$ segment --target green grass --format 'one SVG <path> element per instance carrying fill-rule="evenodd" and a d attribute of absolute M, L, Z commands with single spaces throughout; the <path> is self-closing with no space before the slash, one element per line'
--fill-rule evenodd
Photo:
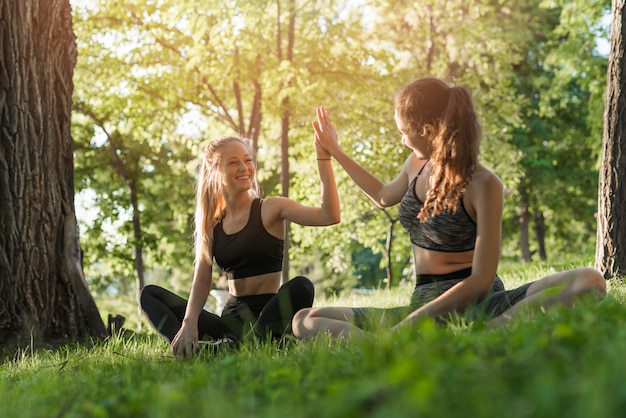
<path fill-rule="evenodd" d="M 308 342 L 290 341 L 285 344 L 244 345 L 240 351 L 199 356 L 187 362 L 173 361 L 165 342 L 151 333 L 140 334 L 128 332 L 89 346 L 70 345 L 51 351 L 24 351 L 3 363 L 0 370 L 0 399 L 3 417 L 345 417 L 622 417 L 626 408 L 626 310 L 624 281 L 611 280 L 609 284 L 609 296 L 601 303 L 551 311 L 532 320 L 519 321 L 504 329 L 488 330 L 476 324 L 440 327 L 429 321 L 395 335 L 383 331 L 374 338 L 345 343 L 323 336 Z M 405 303 L 412 289 L 407 285 L 390 291 L 381 290 L 371 295 L 348 294 L 337 298 L 317 301 L 315 305 L 390 306 Z M 502 266 L 501 275 L 506 284 L 537 278 L 551 271 L 552 266 L 527 265 L 522 267 Z"/>

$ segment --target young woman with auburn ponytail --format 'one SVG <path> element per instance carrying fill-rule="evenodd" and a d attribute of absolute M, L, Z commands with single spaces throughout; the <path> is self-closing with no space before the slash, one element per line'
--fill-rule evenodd
<path fill-rule="evenodd" d="M 599 272 L 591 268 L 580 268 L 553 274 L 507 291 L 497 274 L 501 243 L 501 229 L 503 209 L 503 185 L 497 175 L 478 162 L 481 131 L 469 88 L 452 86 L 437 78 L 425 77 L 413 81 L 401 90 L 395 101 L 395 120 L 401 135 L 402 144 L 412 151 L 398 176 L 387 184 L 381 181 L 347 155 L 340 146 L 334 129 L 317 130 L 316 134 L 322 147 L 337 160 L 361 190 L 380 208 L 399 204 L 399 219 L 411 238 L 416 277 L 416 285 L 409 306 L 386 309 L 333 307 L 309 308 L 299 311 L 293 318 L 293 334 L 300 338 L 309 338 L 322 332 L 341 337 L 363 334 L 368 326 L 400 328 L 425 317 L 444 318 L 455 312 L 471 320 L 482 318 L 491 326 L 506 324 L 521 310 L 535 312 L 553 305 L 571 305 L 583 295 L 593 295 L 601 299 L 606 294 L 605 281 Z M 319 125 L 332 126 L 326 109 L 318 108 Z"/>

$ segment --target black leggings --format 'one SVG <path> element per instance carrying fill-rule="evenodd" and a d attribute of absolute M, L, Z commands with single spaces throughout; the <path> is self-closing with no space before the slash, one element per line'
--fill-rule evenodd
<path fill-rule="evenodd" d="M 300 309 L 312 307 L 314 296 L 314 287 L 310 280 L 303 276 L 297 276 L 281 286 L 276 294 L 266 294 L 237 297 L 230 295 L 221 316 L 203 310 L 200 314 L 198 321 L 199 339 L 205 339 L 216 340 L 227 337 L 240 342 L 249 330 L 256 337 L 262 339 L 269 337 L 276 339 L 291 332 L 291 322 L 294 315 Z M 181 327 L 187 304 L 187 300 L 159 286 L 149 285 L 143 289 L 140 299 L 141 307 L 153 326 L 170 344 Z"/>

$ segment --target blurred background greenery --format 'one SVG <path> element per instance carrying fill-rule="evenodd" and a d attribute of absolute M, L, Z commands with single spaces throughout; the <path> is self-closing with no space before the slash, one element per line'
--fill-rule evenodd
<path fill-rule="evenodd" d="M 99 306 L 107 299 L 134 299 L 139 287 L 154 282 L 184 294 L 189 291 L 192 275 L 193 190 L 199 152 L 208 141 L 225 133 L 249 136 L 258 151 L 259 176 L 265 195 L 286 195 L 305 203 L 319 202 L 318 178 L 310 125 L 317 105 L 324 105 L 330 112 L 345 150 L 385 182 L 397 175 L 408 153 L 402 148 L 393 117 L 393 95 L 404 83 L 428 74 L 471 87 L 483 126 L 482 163 L 500 175 L 506 187 L 502 258 L 503 270 L 509 263 L 558 262 L 563 254 L 580 256 L 578 266 L 588 262 L 595 246 L 598 172 L 601 146 L 603 97 L 605 89 L 611 1 L 522 0 L 514 2 L 472 1 L 342 0 L 294 1 L 140 0 L 71 0 L 79 56 L 75 71 L 72 133 L 75 143 L 76 184 L 85 272 Z M 340 168 L 336 168 L 342 206 L 342 224 L 327 228 L 290 226 L 288 278 L 303 273 L 315 282 L 320 295 L 333 296 L 355 288 L 376 289 L 411 284 L 413 275 L 408 238 L 397 221 L 397 208 L 379 210 L 358 190 Z"/>

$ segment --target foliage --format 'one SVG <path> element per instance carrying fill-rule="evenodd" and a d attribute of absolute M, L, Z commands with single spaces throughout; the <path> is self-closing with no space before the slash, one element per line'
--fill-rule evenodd
<path fill-rule="evenodd" d="M 82 59 L 77 68 L 75 135 L 77 142 L 77 165 L 77 185 L 95 189 L 102 212 L 83 236 L 90 267 L 97 260 L 100 264 L 116 259 L 118 268 L 111 274 L 129 278 L 134 257 L 131 244 L 139 240 L 128 236 L 132 230 L 127 222 L 113 228 L 122 238 L 117 245 L 112 242 L 111 233 L 102 226 L 129 212 L 128 190 L 116 169 L 106 158 L 91 162 L 90 157 L 104 156 L 108 145 L 119 142 L 124 144 L 113 152 L 114 161 L 136 175 L 132 180 L 138 185 L 142 206 L 139 213 L 145 238 L 156 245 L 146 248 L 150 256 L 161 255 L 175 266 L 188 261 L 189 233 L 192 155 L 197 155 L 199 143 L 226 133 L 237 133 L 250 137 L 259 151 L 259 176 L 266 194 L 281 194 L 278 186 L 280 151 L 278 138 L 285 97 L 289 97 L 289 110 L 293 123 L 289 132 L 290 143 L 289 158 L 295 161 L 295 172 L 301 172 L 299 162 L 313 154 L 310 121 L 316 105 L 328 97 L 328 86 L 348 92 L 348 82 L 358 74 L 365 80 L 373 80 L 376 74 L 365 63 L 373 54 L 359 41 L 361 13 L 341 2 L 296 2 L 294 59 L 284 60 L 287 22 L 293 12 L 281 2 L 232 2 L 228 8 L 220 2 L 119 0 L 92 3 L 90 7 L 77 10 L 75 23 Z M 162 148 L 170 149 L 182 143 L 184 153 L 168 152 L 168 169 L 156 172 L 152 163 Z M 177 193 L 159 201 L 143 181 L 147 171 L 154 174 L 154 186 Z M 187 222 L 173 224 L 170 230 L 158 227 L 163 220 L 150 214 L 167 214 Z M 195 137 L 180 132 L 183 121 L 191 117 L 197 119 Z M 102 131 L 111 133 L 105 147 L 98 145 L 97 134 Z M 335 245 L 324 243 L 313 248 L 329 254 Z M 150 269 L 162 267 L 153 257 L 145 266 Z M 302 251 L 310 249 L 311 240 L 304 240 Z M 98 171 L 95 163 L 104 164 L 106 172 Z M 307 176 L 306 181 L 316 182 L 316 177 Z M 292 176 L 295 186 L 299 184 L 298 176 Z M 311 158 L 304 172 L 310 173 Z M 310 202 L 312 198 L 308 192 L 304 202 Z M 94 274 L 91 279 L 97 282 L 102 279 Z"/>
<path fill-rule="evenodd" d="M 183 111 L 169 96 L 152 94 L 154 90 L 168 92 L 166 81 L 169 70 L 166 63 L 156 62 L 147 57 L 145 63 L 125 33 L 105 24 L 107 16 L 92 15 L 82 8 L 75 12 L 74 27 L 78 34 L 79 59 L 76 67 L 72 132 L 75 142 L 76 184 L 77 192 L 91 192 L 98 212 L 93 214 L 90 224 L 82 224 L 82 243 L 85 256 L 84 264 L 86 274 L 97 291 L 111 290 L 124 291 L 130 287 L 122 278 L 131 278 L 138 274 L 137 253 L 141 250 L 144 263 L 152 269 L 165 268 L 186 268 L 190 271 L 190 244 L 195 161 L 198 150 L 197 139 L 178 131 Z M 79 35 L 89 33 L 89 37 Z"/>
<path fill-rule="evenodd" d="M 76 142 L 77 190 L 95 192 L 94 208 L 99 209 L 90 223 L 81 226 L 86 268 L 90 281 L 102 292 L 114 283 L 120 291 L 128 289 L 138 247 L 145 251 L 145 268 L 175 287 L 188 288 L 191 266 L 192 197 L 196 158 L 203 143 L 226 132 L 251 136 L 258 147 L 259 175 L 265 195 L 281 194 L 281 117 L 289 112 L 289 196 L 304 203 L 319 204 L 318 183 L 310 123 L 316 105 L 325 104 L 335 124 L 344 149 L 381 180 L 390 181 L 399 172 L 408 154 L 400 145 L 393 117 L 393 95 L 402 84 L 428 73 L 472 88 L 483 128 L 482 162 L 502 177 L 507 189 L 503 235 L 505 255 L 518 254 L 521 185 L 533 191 L 532 206 L 545 217 L 551 255 L 572 244 L 586 248 L 594 244 L 597 183 L 597 163 L 606 60 L 595 48 L 596 39 L 608 36 L 601 24 L 608 1 L 527 0 L 505 4 L 488 0 L 411 2 L 403 0 L 331 1 L 228 2 L 188 0 L 99 0 L 75 9 L 74 22 L 80 57 L 75 74 L 75 106 L 72 130 Z M 342 224 L 328 228 L 291 228 L 290 261 L 293 275 L 306 273 L 319 279 L 331 294 L 355 285 L 353 260 L 364 247 L 382 261 L 369 260 L 366 268 L 384 270 L 387 233 L 397 218 L 397 209 L 378 210 L 341 169 L 335 168 L 342 206 Z M 394 276 L 404 281 L 411 252 L 406 232 L 396 224 L 391 252 Z M 294 17 L 293 58 L 287 60 L 288 22 Z M 132 209 L 129 178 L 137 188 L 139 207 Z M 132 225 L 133 213 L 141 219 L 141 234 L 137 235 Z M 119 173 L 120 160 L 127 174 L 125 182 Z"/>
<path fill-rule="evenodd" d="M 519 175 L 510 191 L 504 226 L 505 236 L 511 237 L 520 226 L 517 216 L 526 209 L 542 224 L 535 223 L 536 228 L 545 226 L 548 243 L 552 251 L 560 252 L 572 245 L 587 246 L 595 241 L 597 186 L 597 169 L 600 149 L 601 127 L 597 121 L 602 119 L 602 94 L 606 71 L 606 57 L 599 55 L 595 48 L 597 37 L 607 36 L 598 25 L 611 3 L 606 1 L 586 2 L 538 2 L 544 12 L 533 17 L 533 36 L 523 45 L 525 57 L 515 67 L 513 82 L 519 96 L 524 98 L 520 103 L 520 122 L 509 125 L 510 135 L 507 141 L 519 150 Z M 540 235 L 537 239 L 539 246 L 544 242 Z"/>
<path fill-rule="evenodd" d="M 382 331 L 371 338 L 342 343 L 323 336 L 306 342 L 294 341 L 257 345 L 250 341 L 234 352 L 205 353 L 187 362 L 173 361 L 162 339 L 154 334 L 142 335 L 127 331 L 106 340 L 88 345 L 73 345 L 41 351 L 26 350 L 11 358 L 5 358 L 0 369 L 0 399 L 5 417 L 67 416 L 138 417 L 192 416 L 307 417 L 404 417 L 421 416 L 444 417 L 501 417 L 505 410 L 508 417 L 555 416 L 585 417 L 590 416 L 621 417 L 626 404 L 623 376 L 626 372 L 623 354 L 626 349 L 626 332 L 622 324 L 626 309 L 626 281 L 616 279 L 609 282 L 609 297 L 599 304 L 553 310 L 532 320 L 521 320 L 504 329 L 487 330 L 479 324 L 460 324 L 445 328 L 428 321 L 396 334 Z M 367 295 L 352 294 L 320 300 L 318 305 L 372 306 L 391 306 L 403 303 L 411 289 L 405 285 L 391 291 L 383 290 Z M 512 281 L 528 275 L 549 273 L 550 267 L 519 268 L 516 274 L 507 274 Z"/>

